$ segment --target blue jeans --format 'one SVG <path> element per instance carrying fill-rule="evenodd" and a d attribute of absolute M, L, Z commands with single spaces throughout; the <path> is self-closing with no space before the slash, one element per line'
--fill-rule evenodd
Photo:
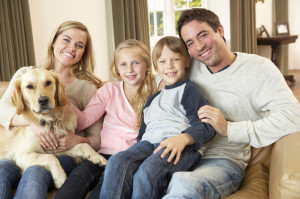
<path fill-rule="evenodd" d="M 13 196 L 12 189 L 17 187 L 19 181 L 21 177 L 21 172 L 19 168 L 13 161 L 4 159 L 1 159 L 0 162 L 0 199 L 9 199 L 13 198 Z"/>
<path fill-rule="evenodd" d="M 172 174 L 178 171 L 184 171 L 189 169 L 192 165 L 198 161 L 200 157 L 200 153 L 191 146 L 187 146 L 183 151 L 179 162 L 175 165 L 171 162 L 167 162 L 168 155 L 162 159 L 160 156 L 164 149 L 154 154 L 153 151 L 159 144 L 154 145 L 146 141 L 140 141 L 125 151 L 117 153 L 109 159 L 104 172 L 104 180 L 100 194 L 100 198 L 110 199 L 129 198 L 137 199 L 144 198 L 148 199 L 161 197 L 165 188 L 167 187 Z"/>
<path fill-rule="evenodd" d="M 219 159 L 201 159 L 197 164 L 192 167 L 192 171 L 186 172 L 180 172 L 174 173 L 171 180 L 167 190 L 167 194 L 162 199 L 177 199 L 181 198 L 190 199 L 215 199 L 222 198 L 238 190 L 240 184 L 243 178 L 244 171 L 239 167 L 232 161 L 228 159 Z"/>
<path fill-rule="evenodd" d="M 5 160 L 1 160 L 0 168 L 0 175 L 1 177 L 4 173 L 8 174 L 6 179 L 1 179 L 0 194 L 1 198 L 12 198 L 12 189 L 17 187 L 17 191 L 15 195 L 16 199 L 20 198 L 21 199 L 25 198 L 36 199 L 40 199 L 47 198 L 47 193 L 48 189 L 50 189 L 54 187 L 53 179 L 52 178 L 51 173 L 47 170 L 40 166 L 34 166 L 27 168 L 22 177 L 15 174 L 18 171 L 20 174 L 20 170 L 13 161 Z M 68 156 L 58 156 L 58 158 L 67 175 L 69 175 L 71 172 L 77 165 L 73 159 Z M 14 172 L 8 172 L 13 169 Z M 11 184 L 13 186 L 4 186 Z"/>

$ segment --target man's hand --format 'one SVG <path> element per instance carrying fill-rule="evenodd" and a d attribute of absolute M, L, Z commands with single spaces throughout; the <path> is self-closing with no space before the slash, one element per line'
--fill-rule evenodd
<path fill-rule="evenodd" d="M 35 135 L 36 135 L 39 140 L 42 147 L 47 150 L 48 149 L 50 149 L 55 150 L 58 146 L 58 140 L 55 135 L 52 131 L 48 132 L 45 131 L 45 129 L 39 126 L 34 124 L 30 124 L 31 129 Z"/>
<path fill-rule="evenodd" d="M 223 136 L 227 136 L 227 129 L 228 123 L 225 119 L 221 111 L 218 109 L 214 107 L 207 105 L 205 105 L 198 110 L 198 116 L 201 121 L 207 123 L 211 125 L 219 135 Z"/>
<path fill-rule="evenodd" d="M 194 143 L 194 139 L 187 133 L 184 133 L 173 137 L 168 138 L 162 141 L 159 146 L 155 149 L 154 153 L 155 153 L 159 151 L 164 148 L 166 148 L 165 149 L 161 155 L 161 158 L 163 158 L 169 153 L 171 153 L 167 161 L 170 162 L 174 159 L 175 155 L 176 157 L 174 164 L 175 165 L 179 162 L 181 154 L 181 153 L 187 145 L 190 145 Z"/>

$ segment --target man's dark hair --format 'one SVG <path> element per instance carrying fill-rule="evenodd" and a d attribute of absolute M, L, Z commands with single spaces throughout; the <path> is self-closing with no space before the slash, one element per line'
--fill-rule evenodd
<path fill-rule="evenodd" d="M 177 28 L 180 39 L 183 40 L 181 34 L 181 30 L 184 25 L 194 20 L 196 20 L 200 22 L 206 22 L 216 33 L 217 31 L 217 29 L 220 24 L 220 21 L 217 15 L 213 12 L 209 10 L 202 8 L 194 8 L 187 10 L 183 11 L 177 23 Z"/>

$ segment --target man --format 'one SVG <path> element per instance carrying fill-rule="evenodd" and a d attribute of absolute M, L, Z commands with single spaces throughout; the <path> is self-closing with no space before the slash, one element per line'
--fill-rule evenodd
<path fill-rule="evenodd" d="M 201 121 L 208 123 L 216 130 L 217 135 L 210 143 L 203 157 L 194 167 L 191 172 L 180 172 L 173 174 L 165 198 L 219 198 L 224 197 L 238 190 L 245 169 L 250 159 L 251 152 L 250 145 L 256 147 L 264 147 L 273 143 L 284 136 L 300 130 L 300 105 L 287 85 L 282 75 L 275 65 L 269 60 L 260 56 L 237 52 L 233 53 L 227 48 L 224 37 L 224 30 L 216 14 L 208 10 L 200 8 L 196 8 L 183 12 L 177 24 L 179 36 L 186 45 L 191 55 L 194 59 L 190 67 L 189 78 L 197 84 L 202 89 L 210 104 L 199 109 L 198 114 Z"/>

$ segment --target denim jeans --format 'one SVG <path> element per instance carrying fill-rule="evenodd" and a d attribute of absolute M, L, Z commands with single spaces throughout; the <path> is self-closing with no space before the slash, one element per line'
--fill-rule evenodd
<path fill-rule="evenodd" d="M 191 146 L 187 146 L 183 151 L 179 162 L 175 165 L 171 162 L 167 162 L 168 155 L 162 159 L 160 156 L 164 149 L 154 154 L 153 151 L 159 144 L 154 145 L 146 141 L 140 141 L 125 151 L 117 153 L 109 159 L 104 172 L 104 180 L 100 194 L 100 198 L 110 199 L 129 198 L 137 199 L 144 198 L 148 199 L 161 197 L 164 190 L 168 185 L 169 180 L 174 172 L 187 170 L 195 163 L 199 161 L 200 153 Z"/>
<path fill-rule="evenodd" d="M 216 158 L 212 159 L 201 159 L 197 164 L 193 166 L 191 172 L 180 172 L 174 173 L 171 180 L 167 190 L 167 194 L 162 199 L 183 199 L 181 198 L 190 199 L 217 199 L 222 198 L 238 190 L 238 189 L 243 177 L 244 171 L 232 161 L 228 159 L 219 159 Z"/>
<path fill-rule="evenodd" d="M 84 160 L 81 164 L 74 169 L 68 177 L 61 188 L 58 191 L 55 197 L 55 199 L 64 199 L 68 198 L 75 199 L 79 199 L 84 198 L 88 191 L 94 188 L 99 181 L 104 171 L 105 166 L 98 166 L 87 160 Z M 101 183 L 97 194 L 97 198 L 99 198 L 100 188 L 101 190 Z M 108 157 L 103 156 L 106 158 Z"/>
<path fill-rule="evenodd" d="M 48 189 L 50 189 L 54 187 L 53 179 L 52 178 L 51 173 L 47 170 L 40 166 L 33 166 L 26 169 L 22 176 L 22 177 L 15 174 L 17 171 L 21 172 L 14 162 L 7 160 L 1 160 L 0 171 L 0 177 L 5 173 L 7 174 L 7 178 L 1 178 L 0 188 L 0 196 L 4 198 L 12 198 L 12 189 L 17 187 L 17 191 L 15 195 L 16 199 L 20 198 L 21 199 L 25 198 L 36 199 L 40 199 L 47 198 L 47 193 Z M 66 156 L 58 156 L 58 158 L 67 175 L 69 175 L 71 172 L 77 165 L 72 157 Z M 13 170 L 15 172 L 9 172 Z"/>
<path fill-rule="evenodd" d="M 21 172 L 19 168 L 13 161 L 4 159 L 1 159 L 0 162 L 0 199 L 9 199 L 13 198 L 13 196 L 12 189 L 17 187 L 19 181 L 21 177 Z"/>

